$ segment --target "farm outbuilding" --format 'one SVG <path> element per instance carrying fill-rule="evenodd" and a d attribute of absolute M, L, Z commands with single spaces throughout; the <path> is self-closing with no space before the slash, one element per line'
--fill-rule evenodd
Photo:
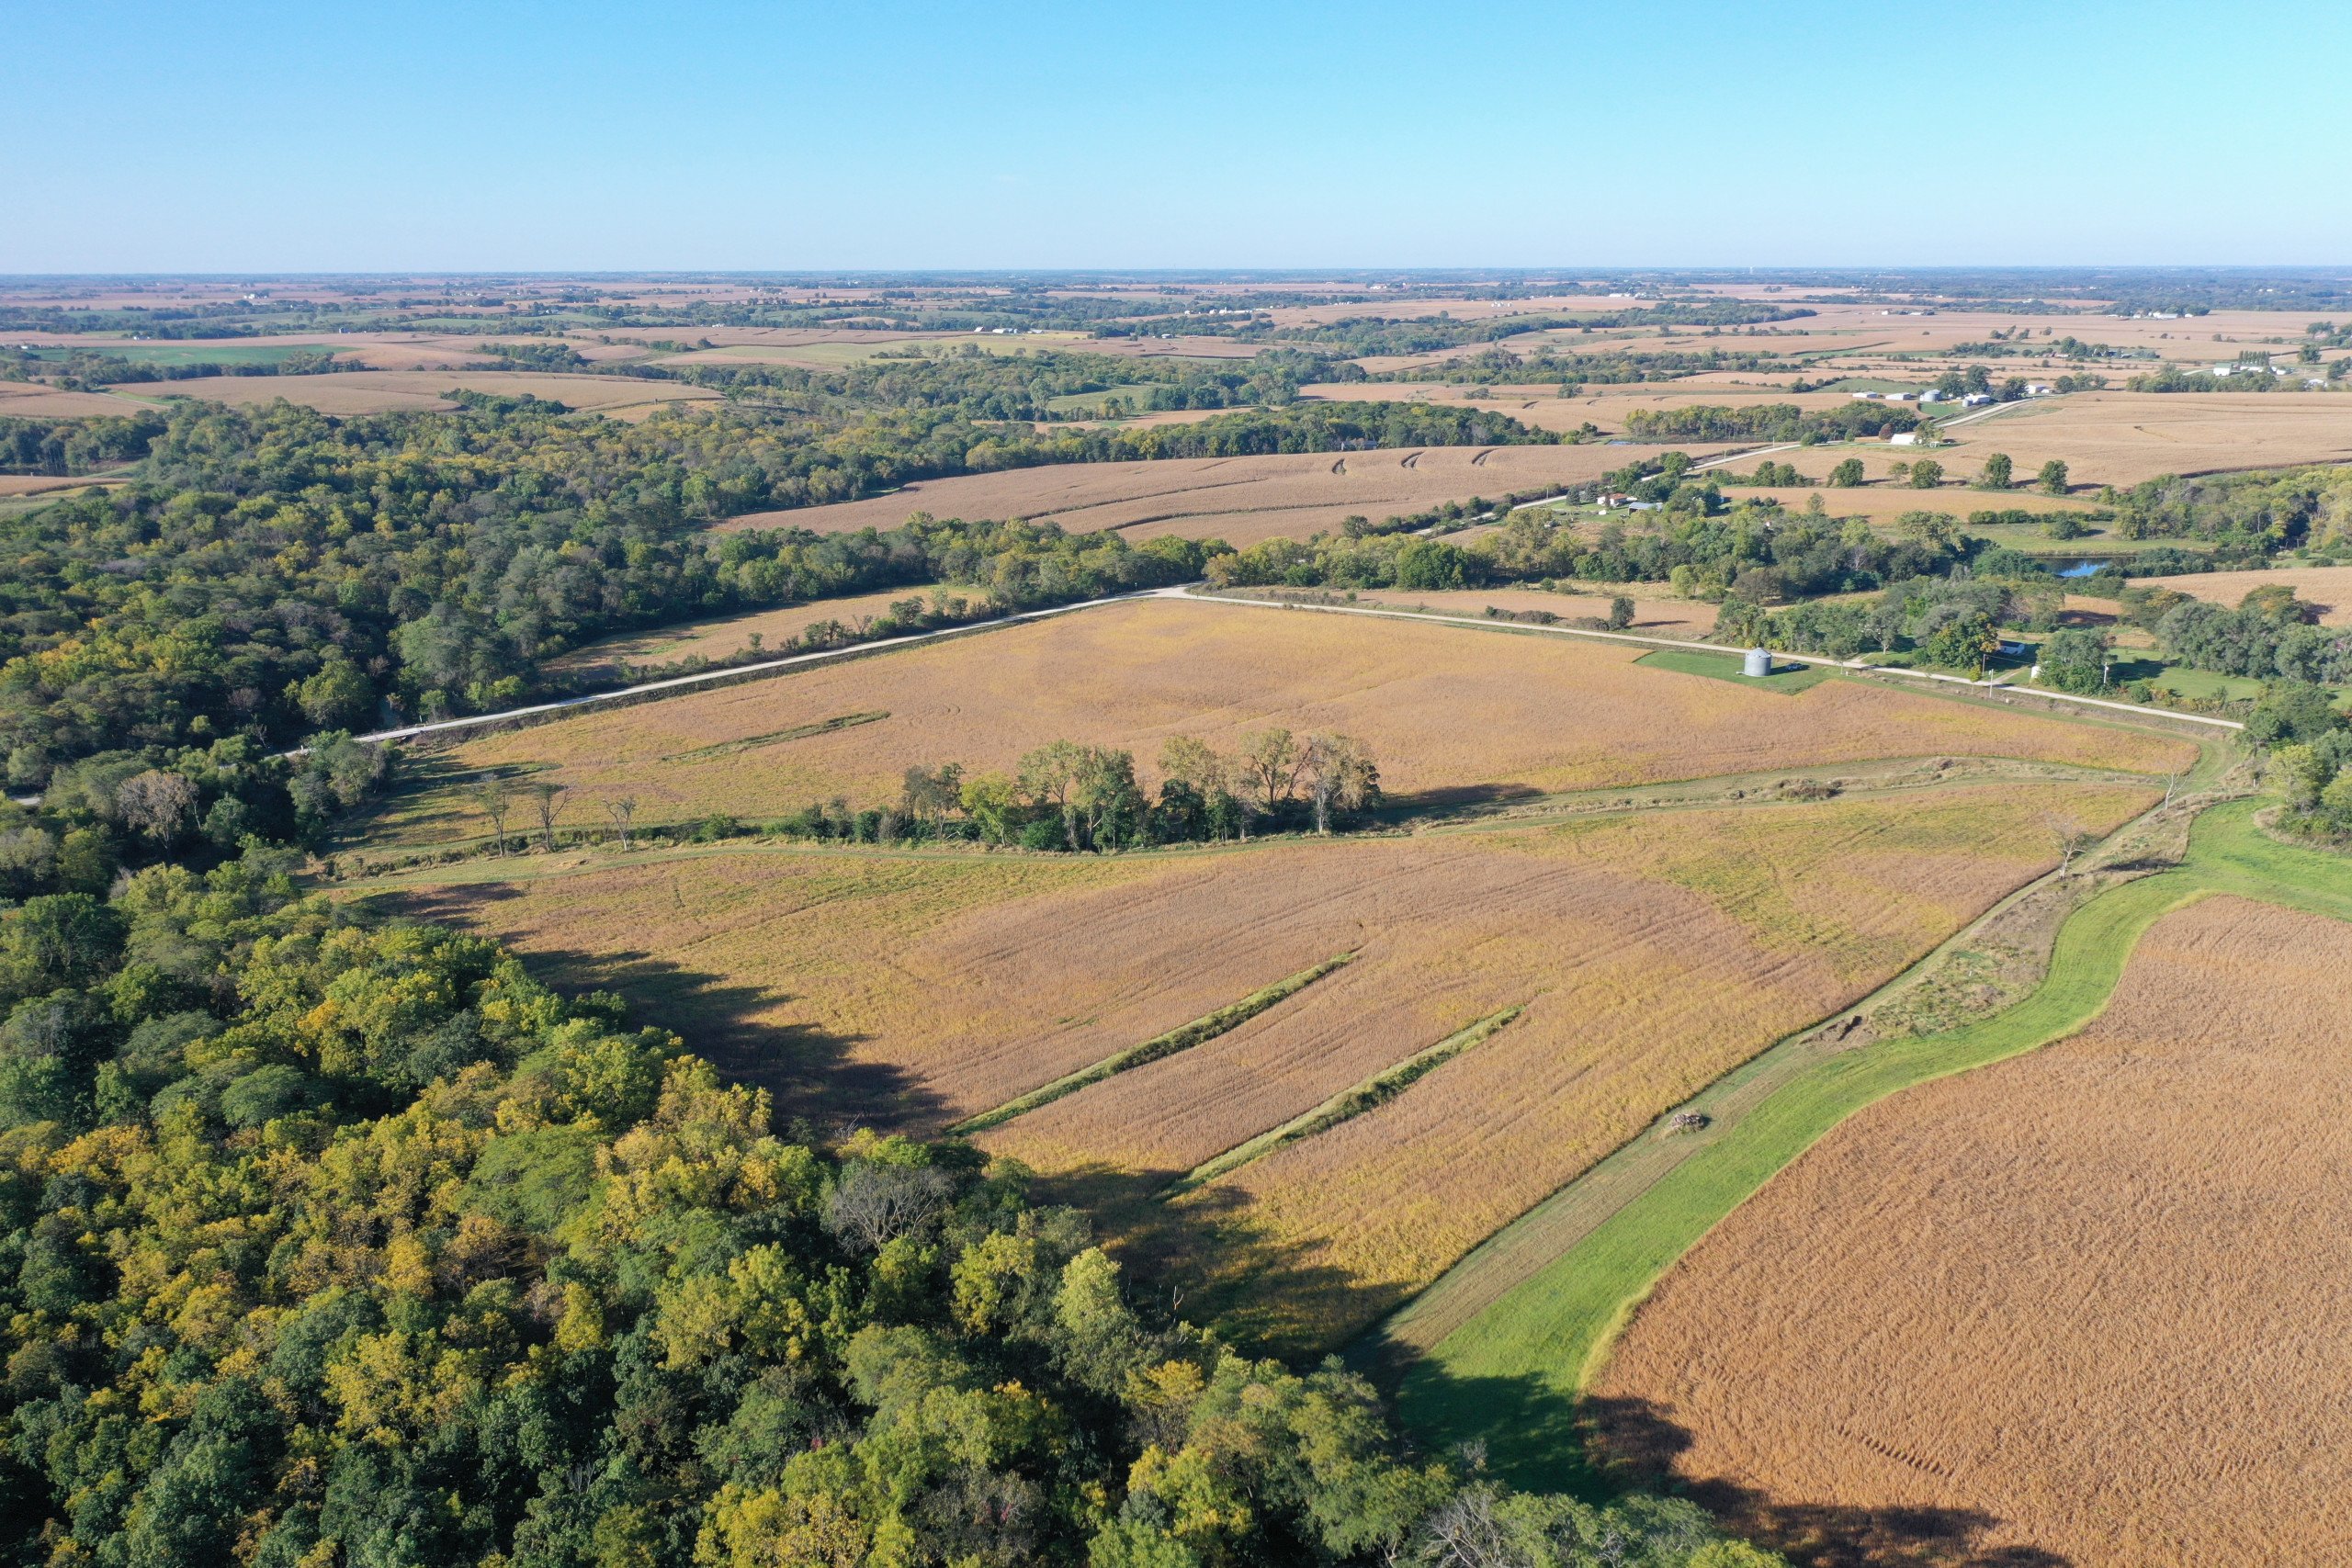
<path fill-rule="evenodd" d="M 1759 678 L 1768 676 L 1772 673 L 1772 659 L 1769 650 L 1759 646 L 1748 650 L 1745 656 L 1743 674 L 1749 678 Z"/>

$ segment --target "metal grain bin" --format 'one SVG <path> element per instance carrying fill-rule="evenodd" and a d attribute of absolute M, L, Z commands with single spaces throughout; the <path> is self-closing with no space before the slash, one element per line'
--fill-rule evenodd
<path fill-rule="evenodd" d="M 1752 678 L 1768 677 L 1772 671 L 1771 655 L 1768 649 L 1758 647 L 1748 650 L 1745 656 L 1744 675 Z"/>

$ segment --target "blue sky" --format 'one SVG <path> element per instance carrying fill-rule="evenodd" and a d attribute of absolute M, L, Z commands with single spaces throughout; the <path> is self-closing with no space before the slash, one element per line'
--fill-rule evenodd
<path fill-rule="evenodd" d="M 17 0 L 0 56 L 0 272 L 2079 263 L 2340 263 L 2352 259 L 2352 8 L 2335 5 L 1882 4 L 775 5 L 111 4 Z"/>

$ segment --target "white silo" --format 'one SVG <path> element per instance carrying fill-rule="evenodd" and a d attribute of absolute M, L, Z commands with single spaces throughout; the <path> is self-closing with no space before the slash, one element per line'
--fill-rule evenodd
<path fill-rule="evenodd" d="M 1744 675 L 1750 678 L 1759 678 L 1769 676 L 1772 671 L 1771 655 L 1769 650 L 1760 646 L 1748 650 L 1745 656 Z"/>

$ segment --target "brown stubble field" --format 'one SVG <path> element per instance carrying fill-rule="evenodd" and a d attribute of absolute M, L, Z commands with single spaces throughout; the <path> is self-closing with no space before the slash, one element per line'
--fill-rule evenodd
<path fill-rule="evenodd" d="M 1380 521 L 1477 497 L 1489 501 L 1545 486 L 1584 483 L 1665 447 L 1586 445 L 1446 447 L 1049 466 L 916 482 L 890 494 L 819 507 L 751 514 L 723 524 L 724 528 L 803 527 L 824 533 L 897 527 L 918 510 L 936 517 L 1048 520 L 1073 533 L 1116 528 L 1134 540 L 1170 534 L 1197 538 L 1220 537 L 1237 546 L 1337 529 L 1351 513 Z M 1686 449 L 1700 457 L 1731 448 L 1695 443 Z"/>
<path fill-rule="evenodd" d="M 1956 445 L 1930 453 L 1956 477 L 1974 471 L 1986 453 L 2002 450 L 2013 457 L 2020 479 L 2030 477 L 2048 458 L 2066 461 L 2072 483 L 2127 486 L 2155 477 L 2352 460 L 2352 395 L 2338 393 L 2136 393 L 2108 391 L 2078 393 L 2027 404 L 1951 432 Z"/>
<path fill-rule="evenodd" d="M 597 820 L 600 796 L 634 794 L 646 824 L 724 812 L 757 820 L 840 795 L 863 807 L 895 798 L 905 768 L 956 760 L 970 769 L 1010 769 L 1023 752 L 1058 739 L 1133 749 L 1148 778 L 1166 738 L 1194 734 L 1225 750 L 1265 726 L 1355 734 L 1370 745 L 1391 795 L 1440 804 L 1887 757 L 1997 755 L 2165 773 L 2192 753 L 2188 743 L 2121 728 L 2045 717 L 1857 681 L 1831 680 L 1793 696 L 1633 664 L 1646 649 L 1532 632 L 1514 634 L 1393 619 L 1152 598 L 482 738 L 433 760 L 443 784 L 395 796 L 375 842 L 442 842 L 486 831 L 464 799 L 465 780 L 485 770 L 524 772 L 567 786 L 573 815 Z M 888 717 L 786 741 L 765 739 L 838 717 L 881 712 Z"/>
<path fill-rule="evenodd" d="M 1251 1332 L 1296 1345 L 1332 1343 L 1712 1077 L 1876 984 L 2050 861 L 2036 814 L 2052 806 L 2101 829 L 2149 803 L 2143 787 L 2047 783 L 1967 786 L 1833 803 L 1617 816 L 1500 830 L 1096 858 L 779 849 L 477 865 L 394 886 L 401 908 L 494 933 L 565 984 L 619 988 L 650 1018 L 694 1031 L 736 1069 L 778 1089 L 787 1111 L 933 1133 L 1345 953 L 1352 963 L 1227 1034 L 1082 1090 L 981 1134 L 985 1147 L 1031 1162 L 1064 1195 L 1095 1203 L 1133 1233 L 1153 1232 L 1166 1265 L 1213 1279 L 1237 1259 L 1288 1258 L 1250 1303 Z M 1239 1169 L 1170 1208 L 1143 1201 L 1191 1168 L 1504 1008 L 1524 1015 L 1384 1107 Z"/>
<path fill-rule="evenodd" d="M 2133 587 L 2160 587 L 2229 607 L 2237 607 L 2248 592 L 2259 587 L 2278 585 L 2290 589 L 2297 597 L 2322 607 L 2319 623 L 2330 626 L 2352 626 L 2352 565 L 2325 568 L 2279 568 L 2134 580 Z"/>
<path fill-rule="evenodd" d="M 667 626 L 590 642 L 550 662 L 550 671 L 598 682 L 624 679 L 624 666 L 673 665 L 692 658 L 716 661 L 752 652 L 751 637 L 759 636 L 763 652 L 773 656 L 808 627 L 833 620 L 854 630 L 885 615 L 892 604 L 911 597 L 928 603 L 935 592 L 978 604 L 988 600 L 984 592 L 919 583 L 866 593 L 758 610 Z"/>
<path fill-rule="evenodd" d="M 717 400 L 718 392 L 684 384 L 627 378 L 492 370 L 362 370 L 286 377 L 232 376 L 126 384 L 124 388 L 154 397 L 172 396 L 243 405 L 266 404 L 280 399 L 332 415 L 453 408 L 442 394 L 453 389 L 503 396 L 537 395 L 581 411 L 615 412 L 681 402 L 692 403 Z"/>
<path fill-rule="evenodd" d="M 1672 1270 L 1634 1320 L 1598 1386 L 1624 1451 L 1661 1458 L 1747 1523 L 1819 1535 L 1825 1562 L 1907 1563 L 1921 1522 L 1973 1526 L 1971 1562 L 2064 1562 L 2081 1568 L 2173 1568 L 2352 1562 L 2352 1416 L 2341 1396 L 2352 1375 L 2352 1315 L 2341 1219 L 2352 1203 L 2352 1141 L 2339 1110 L 2352 1090 L 2352 1031 L 2341 1004 L 2341 976 L 2352 968 L 2352 928 L 2323 918 L 2219 897 L 2165 917 L 2143 938 L 2106 1012 L 2082 1034 L 2011 1061 L 1908 1090 L 1853 1117 L 1736 1211 Z"/>

